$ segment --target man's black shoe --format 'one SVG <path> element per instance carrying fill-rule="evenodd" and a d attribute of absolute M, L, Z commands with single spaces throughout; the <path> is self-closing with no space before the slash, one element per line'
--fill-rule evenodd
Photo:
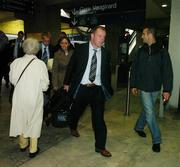
<path fill-rule="evenodd" d="M 153 144 L 152 149 L 154 152 L 160 152 L 160 144 L 159 143 L 157 144 Z"/>
<path fill-rule="evenodd" d="M 145 138 L 146 137 L 146 133 L 143 131 L 135 130 L 135 131 L 140 137 L 144 137 Z"/>

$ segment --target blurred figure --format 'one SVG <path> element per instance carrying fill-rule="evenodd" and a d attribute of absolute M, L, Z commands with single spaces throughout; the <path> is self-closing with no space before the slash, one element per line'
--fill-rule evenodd
<path fill-rule="evenodd" d="M 156 40 L 156 31 L 154 27 L 147 26 L 143 29 L 142 36 L 143 42 L 144 44 L 138 51 L 134 61 L 133 62 L 131 72 L 131 83 L 132 93 L 135 95 L 140 94 L 143 110 L 140 115 L 137 121 L 134 129 L 140 137 L 146 137 L 146 133 L 144 132 L 144 128 L 147 123 L 150 130 L 152 137 L 152 144 L 153 142 L 152 150 L 155 152 L 160 152 L 161 135 L 157 120 L 156 121 L 155 105 L 158 98 L 160 94 L 161 86 L 163 86 L 163 94 L 162 94 L 164 102 L 167 102 L 170 98 L 173 85 L 173 73 L 171 60 L 168 51 L 159 44 Z"/>
<path fill-rule="evenodd" d="M 38 53 L 37 52 L 37 57 L 45 62 L 46 65 L 48 61 L 48 59 L 55 57 L 54 56 L 54 48 L 51 44 L 50 41 L 51 43 L 51 34 L 48 32 L 43 32 L 41 35 L 42 42 L 41 40 L 40 45 L 40 49 Z"/>
<path fill-rule="evenodd" d="M 50 58 L 51 60 L 54 56 L 54 48 L 52 44 L 51 46 L 51 34 L 48 32 L 43 32 L 41 35 L 42 40 L 39 45 L 40 49 L 38 53 L 37 52 L 37 57 L 43 61 L 46 65 L 46 67 Z M 46 105 L 50 97 L 52 86 L 52 75 L 50 70 L 48 71 L 50 83 L 48 90 L 45 92 L 44 93 L 44 105 Z"/>
<path fill-rule="evenodd" d="M 55 53 L 53 64 L 52 71 L 52 80 L 53 90 L 57 90 L 61 87 L 63 86 L 64 74 L 65 76 L 66 69 L 73 52 L 73 49 L 70 48 L 70 42 L 68 38 L 66 37 L 62 37 L 59 42 L 59 46 L 60 46 L 59 50 Z"/>
<path fill-rule="evenodd" d="M 59 33 L 59 38 L 57 44 L 55 45 L 54 52 L 57 52 L 60 48 L 60 44 L 59 46 L 61 38 L 67 37 L 67 34 L 66 33 L 62 31 L 62 32 Z"/>
<path fill-rule="evenodd" d="M 2 81 L 3 77 L 4 77 L 6 84 L 7 89 L 9 86 L 9 74 L 8 76 L 9 70 L 9 65 L 8 65 L 10 60 L 9 60 L 10 58 L 8 54 L 8 38 L 4 32 L 2 31 L 0 31 L 0 90 L 1 92 Z"/>
<path fill-rule="evenodd" d="M 8 38 L 4 32 L 0 30 L 0 52 L 5 48 L 8 43 Z"/>
<path fill-rule="evenodd" d="M 39 45 L 38 40 L 31 38 L 25 40 L 22 46 L 25 54 L 22 58 L 18 58 L 13 61 L 10 66 L 10 82 L 15 86 L 14 90 L 12 102 L 12 108 L 10 126 L 10 136 L 14 137 L 19 136 L 19 143 L 20 149 L 23 153 L 29 146 L 29 157 L 34 157 L 38 154 L 39 150 L 38 146 L 38 139 L 40 136 L 42 124 L 43 116 L 43 91 L 46 91 L 48 89 L 49 81 L 48 74 L 46 66 L 43 61 L 37 59 L 36 55 L 39 49 Z M 26 69 L 25 68 L 30 61 L 32 61 Z M 22 73 L 22 76 L 19 80 L 19 78 Z M 25 69 L 24 73 L 21 72 Z M 28 140 L 30 137 L 30 141 Z"/>
<path fill-rule="evenodd" d="M 24 56 L 23 47 L 22 49 L 22 44 L 24 40 L 25 36 L 23 31 L 19 31 L 17 35 L 18 35 L 17 39 L 9 40 L 8 56 L 10 56 L 10 60 L 9 65 L 14 59 Z M 9 97 L 9 102 L 12 103 L 12 95 L 14 88 L 12 84 L 11 83 L 11 87 Z"/>
<path fill-rule="evenodd" d="M 10 52 L 12 56 L 12 59 L 14 59 L 24 56 L 23 47 L 22 49 L 22 44 L 24 40 L 24 33 L 23 31 L 19 31 L 18 34 L 18 35 L 17 39 L 10 40 L 9 42 L 9 46 Z"/>

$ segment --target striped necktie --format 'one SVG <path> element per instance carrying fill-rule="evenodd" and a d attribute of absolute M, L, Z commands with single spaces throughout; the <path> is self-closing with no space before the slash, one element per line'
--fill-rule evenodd
<path fill-rule="evenodd" d="M 96 74 L 97 63 L 97 59 L 96 54 L 97 50 L 93 49 L 94 51 L 94 53 L 92 57 L 91 63 L 89 76 L 89 80 L 92 82 L 95 80 Z"/>
<path fill-rule="evenodd" d="M 46 47 L 45 46 L 44 51 L 42 57 L 42 59 L 45 63 L 46 65 L 48 60 Z"/>

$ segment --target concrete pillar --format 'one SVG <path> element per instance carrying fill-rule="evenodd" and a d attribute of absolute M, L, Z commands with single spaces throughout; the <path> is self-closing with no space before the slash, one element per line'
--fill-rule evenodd
<path fill-rule="evenodd" d="M 59 7 L 53 6 L 45 7 L 47 6 L 43 5 L 42 4 L 37 2 L 37 9 L 39 9 L 35 11 L 34 15 L 25 15 L 23 19 L 24 20 L 25 32 L 42 32 L 47 31 L 51 33 L 52 35 L 52 43 L 56 43 L 58 39 L 58 35 L 60 31 L 60 26 L 61 22 L 60 15 L 60 11 Z"/>
<path fill-rule="evenodd" d="M 172 106 L 177 107 L 178 105 L 179 92 L 180 84 L 180 76 L 179 72 L 180 68 L 179 69 L 180 59 L 180 35 L 178 35 L 180 30 L 180 10 L 180 1 L 178 0 L 172 0 L 171 9 L 171 15 L 170 28 L 169 45 L 169 50 L 171 57 L 173 67 L 174 75 L 174 81 L 172 95 L 169 104 Z"/>
<path fill-rule="evenodd" d="M 115 24 L 111 25 L 106 25 L 107 32 L 106 43 L 106 48 L 110 51 L 111 55 L 111 58 L 113 70 L 114 73 L 116 65 L 118 65 L 119 64 L 118 59 L 119 45 L 119 41 L 120 35 L 124 32 L 124 28 L 120 27 L 120 25 L 116 25 Z"/>
<path fill-rule="evenodd" d="M 47 11 L 48 9 L 47 24 L 47 28 L 49 32 L 50 30 L 52 37 L 52 43 L 56 44 L 58 40 L 59 36 L 59 34 L 61 27 L 60 9 L 59 7 L 51 6 L 53 7 L 48 7 Z"/>

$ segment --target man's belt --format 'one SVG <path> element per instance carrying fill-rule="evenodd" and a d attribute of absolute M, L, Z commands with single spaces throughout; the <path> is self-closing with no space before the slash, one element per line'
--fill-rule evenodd
<path fill-rule="evenodd" d="M 91 84 L 82 84 L 82 86 L 89 87 L 93 87 L 97 86 L 97 85 L 93 83 Z"/>

